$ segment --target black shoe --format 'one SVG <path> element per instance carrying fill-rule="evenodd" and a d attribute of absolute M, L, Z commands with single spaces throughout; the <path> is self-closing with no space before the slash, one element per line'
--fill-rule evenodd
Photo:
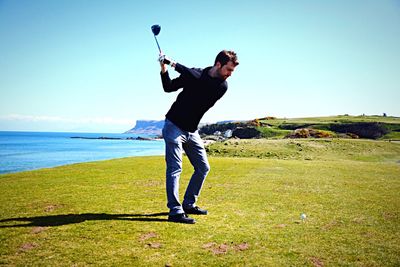
<path fill-rule="evenodd" d="M 191 218 L 190 218 L 185 214 L 178 214 L 176 215 L 169 215 L 168 220 L 168 221 L 172 222 L 181 223 L 190 224 L 194 224 L 196 223 L 195 219 Z"/>
<path fill-rule="evenodd" d="M 183 208 L 186 214 L 205 215 L 209 214 L 208 213 L 208 211 L 200 208 L 197 206 L 190 208 Z"/>

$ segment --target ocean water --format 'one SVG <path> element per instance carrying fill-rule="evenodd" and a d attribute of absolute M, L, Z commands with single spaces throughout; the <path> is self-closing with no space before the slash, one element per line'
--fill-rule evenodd
<path fill-rule="evenodd" d="M 91 133 L 71 133 L 49 132 L 4 132 L 0 131 L 0 173 L 10 173 L 57 166 L 75 163 L 102 160 L 134 156 L 164 155 L 164 144 L 163 140 L 153 140 L 149 141 L 139 140 L 119 140 L 97 139 L 79 139 L 70 137 L 99 138 L 99 137 L 118 138 L 138 137 L 131 134 L 113 134 Z"/>

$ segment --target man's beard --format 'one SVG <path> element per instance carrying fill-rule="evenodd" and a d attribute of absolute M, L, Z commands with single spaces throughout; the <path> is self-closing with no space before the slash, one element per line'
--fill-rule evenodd
<path fill-rule="evenodd" d="M 218 78 L 222 80 L 226 80 L 229 76 L 225 75 L 222 74 L 220 70 L 217 71 L 218 75 Z"/>

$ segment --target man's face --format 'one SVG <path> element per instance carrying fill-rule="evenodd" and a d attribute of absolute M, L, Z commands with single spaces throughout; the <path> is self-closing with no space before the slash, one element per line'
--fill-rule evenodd
<path fill-rule="evenodd" d="M 218 61 L 217 63 L 218 71 L 218 75 L 219 75 L 221 79 L 225 80 L 232 75 L 233 72 L 235 68 L 235 66 L 233 62 L 229 61 L 228 63 L 221 67 L 221 65 Z"/>

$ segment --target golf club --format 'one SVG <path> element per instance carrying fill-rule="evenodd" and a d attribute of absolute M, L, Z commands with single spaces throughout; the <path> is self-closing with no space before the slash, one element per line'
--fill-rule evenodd
<path fill-rule="evenodd" d="M 160 55 L 163 55 L 162 51 L 159 44 L 156 36 L 160 33 L 161 29 L 161 26 L 156 24 L 157 25 L 152 25 L 151 28 L 153 34 L 157 44 L 158 50 L 159 48 Z M 165 64 L 169 64 L 171 63 L 168 59 L 164 58 L 163 63 Z"/>

